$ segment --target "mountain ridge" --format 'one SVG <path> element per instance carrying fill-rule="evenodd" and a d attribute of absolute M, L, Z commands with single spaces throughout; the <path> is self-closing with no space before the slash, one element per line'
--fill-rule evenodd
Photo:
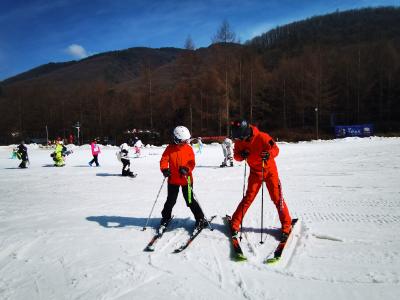
<path fill-rule="evenodd" d="M 127 128 L 151 128 L 162 132 L 165 139 L 170 136 L 167 129 L 177 124 L 185 124 L 196 135 L 210 134 L 215 135 L 228 134 L 229 118 L 244 117 L 263 128 L 275 131 L 278 137 L 288 136 L 288 132 L 299 132 L 299 139 L 314 138 L 316 112 L 317 107 L 320 132 L 330 136 L 333 124 L 355 124 L 374 122 L 378 131 L 400 132 L 400 105 L 397 100 L 400 94 L 400 26 L 392 26 L 400 23 L 400 7 L 386 7 L 354 10 L 317 16 L 278 27 L 243 44 L 233 43 L 219 43 L 193 50 L 170 47 L 158 48 L 136 47 L 97 54 L 78 61 L 47 64 L 0 82 L 0 105 L 4 108 L 0 113 L 0 139 L 12 132 L 37 132 L 46 126 L 53 128 L 53 135 L 64 135 L 77 120 L 84 125 L 83 132 L 86 136 L 118 135 Z"/>

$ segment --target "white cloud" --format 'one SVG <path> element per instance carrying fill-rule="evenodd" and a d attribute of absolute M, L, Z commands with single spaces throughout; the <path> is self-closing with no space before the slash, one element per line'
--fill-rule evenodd
<path fill-rule="evenodd" d="M 87 50 L 86 52 L 85 48 L 80 45 L 76 44 L 72 44 L 66 48 L 66 53 L 74 57 L 75 58 L 81 59 L 87 57 L 88 55 Z"/>

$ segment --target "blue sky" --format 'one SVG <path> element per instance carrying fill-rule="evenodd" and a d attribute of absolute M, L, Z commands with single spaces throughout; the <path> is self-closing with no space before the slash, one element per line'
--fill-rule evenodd
<path fill-rule="evenodd" d="M 30 0 L 0 0 L 0 80 L 4 79 L 48 62 L 59 62 L 79 59 L 97 53 L 139 46 L 156 48 L 169 46 L 182 48 L 186 39 L 190 34 L 196 48 L 209 46 L 212 38 L 223 20 L 227 20 L 236 34 L 243 42 L 272 28 L 309 17 L 335 11 L 355 8 L 393 5 L 400 6 L 400 0 L 291 0 L 169 0 Z"/>

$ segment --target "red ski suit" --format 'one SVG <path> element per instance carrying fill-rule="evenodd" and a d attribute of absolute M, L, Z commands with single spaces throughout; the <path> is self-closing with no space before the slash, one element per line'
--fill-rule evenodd
<path fill-rule="evenodd" d="M 267 151 L 269 152 L 270 156 L 268 160 L 264 162 L 264 180 L 268 189 L 270 197 L 277 209 L 282 227 L 282 231 L 288 233 L 291 229 L 291 218 L 287 207 L 282 195 L 281 186 L 276 165 L 274 158 L 278 155 L 279 149 L 274 141 L 267 133 L 261 132 L 254 126 L 250 125 L 252 132 L 252 136 L 246 140 L 239 140 L 235 141 L 234 152 L 234 160 L 241 161 L 245 159 L 240 154 L 246 150 L 249 152 L 247 162 L 250 167 L 250 174 L 248 180 L 248 185 L 246 193 L 244 197 L 241 201 L 232 217 L 232 230 L 239 231 L 240 225 L 245 214 L 255 198 L 262 184 L 262 168 L 263 162 L 261 157 L 261 153 Z"/>
<path fill-rule="evenodd" d="M 170 169 L 171 174 L 168 178 L 168 183 L 173 185 L 186 186 L 188 183 L 186 177 L 182 176 L 179 172 L 179 167 L 187 167 L 189 171 L 188 176 L 191 180 L 191 184 L 193 184 L 192 172 L 195 166 L 195 158 L 194 153 L 192 147 L 188 144 L 169 144 L 163 153 L 160 162 L 160 169 Z"/>

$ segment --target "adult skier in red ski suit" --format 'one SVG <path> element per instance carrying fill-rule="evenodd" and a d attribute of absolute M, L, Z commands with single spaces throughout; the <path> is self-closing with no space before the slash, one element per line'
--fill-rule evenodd
<path fill-rule="evenodd" d="M 257 127 L 249 124 L 246 120 L 236 121 L 231 123 L 231 131 L 232 137 L 235 141 L 234 152 L 234 159 L 238 161 L 246 160 L 250 168 L 250 174 L 248 180 L 248 185 L 246 193 L 244 197 L 241 201 L 232 217 L 232 229 L 233 235 L 236 235 L 240 228 L 243 217 L 255 198 L 260 188 L 263 181 L 265 181 L 270 197 L 277 209 L 282 228 L 282 238 L 287 237 L 291 230 L 291 218 L 289 211 L 282 194 L 281 184 L 279 178 L 276 164 L 274 158 L 279 154 L 279 148 L 271 137 L 266 133 L 259 131 Z M 265 170 L 262 172 L 262 167 Z"/>

